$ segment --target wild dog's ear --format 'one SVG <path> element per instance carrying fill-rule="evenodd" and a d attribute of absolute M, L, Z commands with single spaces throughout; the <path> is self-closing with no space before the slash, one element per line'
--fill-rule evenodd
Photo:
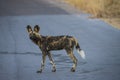
<path fill-rule="evenodd" d="M 26 26 L 28 33 L 32 31 L 32 29 L 30 25 L 27 25 L 27 28 Z"/>
<path fill-rule="evenodd" d="M 38 33 L 40 29 L 41 28 L 37 25 L 34 26 L 34 31 Z"/>

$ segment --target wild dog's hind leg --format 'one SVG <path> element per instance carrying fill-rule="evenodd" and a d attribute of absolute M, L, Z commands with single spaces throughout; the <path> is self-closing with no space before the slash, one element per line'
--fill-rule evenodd
<path fill-rule="evenodd" d="M 50 62 L 51 63 L 53 67 L 52 68 L 52 72 L 56 72 L 56 67 L 54 61 L 53 61 L 51 53 L 49 51 L 48 55 Z"/>
<path fill-rule="evenodd" d="M 77 64 L 77 60 L 73 53 L 73 49 L 69 49 L 69 51 L 67 48 L 67 51 L 66 49 L 67 53 L 72 60 L 74 64 L 73 65 L 71 69 L 72 72 L 76 72 L 75 71 Z"/>
<path fill-rule="evenodd" d="M 40 70 L 37 71 L 37 73 L 42 73 L 42 69 L 43 70 L 45 65 L 46 55 L 44 52 L 42 55 L 41 67 Z"/>

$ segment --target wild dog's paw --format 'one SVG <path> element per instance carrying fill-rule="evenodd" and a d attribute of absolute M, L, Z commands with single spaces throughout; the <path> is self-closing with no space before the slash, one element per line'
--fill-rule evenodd
<path fill-rule="evenodd" d="M 52 72 L 56 72 L 56 71 L 55 67 L 53 70 L 52 68 Z"/>
<path fill-rule="evenodd" d="M 75 69 L 73 68 L 71 68 L 71 72 L 75 72 Z"/>
<path fill-rule="evenodd" d="M 35 73 L 42 73 L 42 70 L 39 70 Z"/>

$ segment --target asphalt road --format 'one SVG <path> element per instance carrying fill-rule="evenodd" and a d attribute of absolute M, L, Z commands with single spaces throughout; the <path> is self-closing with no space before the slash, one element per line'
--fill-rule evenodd
<path fill-rule="evenodd" d="M 90 19 L 88 14 L 79 13 L 79 10 L 78 12 L 71 7 L 63 3 L 57 1 L 51 0 L 17 0 L 0 0 L 0 80 L 120 80 L 120 30 L 116 29 L 102 21 L 98 19 Z M 51 72 L 51 66 L 48 59 L 47 58 L 46 65 L 46 66 L 42 74 L 39 74 L 35 72 L 40 68 L 41 56 L 41 52 L 37 46 L 32 43 L 29 39 L 28 34 L 26 30 L 26 27 L 28 24 L 33 26 L 37 24 L 41 26 L 40 34 L 45 35 L 54 35 L 52 36 L 61 35 L 70 35 L 75 36 L 78 40 L 82 49 L 85 51 L 86 55 L 86 60 L 84 60 L 78 55 L 76 50 L 75 49 L 74 53 L 78 60 L 78 64 L 76 72 L 72 73 L 70 70 L 72 65 L 71 61 L 63 49 L 63 51 L 53 51 L 53 57 L 55 61 L 57 69 L 56 73 Z"/>
<path fill-rule="evenodd" d="M 41 14 L 45 15 L 49 14 L 47 15 L 52 14 L 67 14 L 67 12 L 62 9 L 58 7 L 53 4 L 49 3 L 55 0 L 49 1 L 51 0 L 1 0 L 0 3 L 0 8 L 1 12 L 0 10 L 0 15 L 4 16 L 8 15 L 12 16 L 19 15 L 37 15 Z"/>

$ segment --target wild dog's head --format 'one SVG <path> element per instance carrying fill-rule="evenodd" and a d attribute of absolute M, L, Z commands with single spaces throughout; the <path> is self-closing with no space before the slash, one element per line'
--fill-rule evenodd
<path fill-rule="evenodd" d="M 40 40 L 41 37 L 39 33 L 40 29 L 41 28 L 37 25 L 35 25 L 33 31 L 32 28 L 30 25 L 26 25 L 28 26 L 26 27 L 27 29 L 28 34 L 29 32 L 29 37 L 32 41 L 36 43 L 39 39 Z"/>

